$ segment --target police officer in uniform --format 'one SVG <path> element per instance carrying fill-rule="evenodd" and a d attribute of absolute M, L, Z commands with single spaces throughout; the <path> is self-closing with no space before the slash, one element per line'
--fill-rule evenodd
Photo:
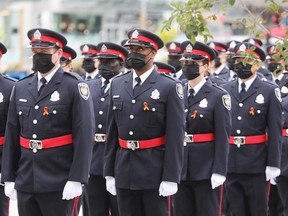
<path fill-rule="evenodd" d="M 103 42 L 98 44 L 99 55 L 98 56 L 100 64 L 99 65 L 99 73 L 102 77 L 91 80 L 87 82 L 89 86 L 94 104 L 95 122 L 96 122 L 95 141 L 93 148 L 93 155 L 90 173 L 90 176 L 88 185 L 84 187 L 84 193 L 83 212 L 84 216 L 110 216 L 109 212 L 111 209 L 111 216 L 118 216 L 118 207 L 116 197 L 110 194 L 106 189 L 106 182 L 103 176 L 103 160 L 104 148 L 107 136 L 106 133 L 106 123 L 109 105 L 109 89 L 112 79 L 124 70 L 124 62 L 128 55 L 128 49 L 114 43 L 107 42 Z"/>
<path fill-rule="evenodd" d="M 94 79 L 95 78 L 100 77 L 98 69 L 99 64 L 99 60 L 97 59 L 98 49 L 97 51 L 97 46 L 92 44 L 84 44 L 80 46 L 81 54 L 81 58 L 84 58 L 82 64 L 81 68 L 82 67 L 86 73 L 85 74 L 83 77 L 84 80 Z"/>
<path fill-rule="evenodd" d="M 281 135 L 282 107 L 280 102 L 281 96 L 279 88 L 273 83 L 261 80 L 256 74 L 261 62 L 265 59 L 265 54 L 262 49 L 249 43 L 240 43 L 235 46 L 235 71 L 239 78 L 222 86 L 231 94 L 232 108 L 232 125 L 228 165 L 228 171 L 226 183 L 226 190 L 229 203 L 229 209 L 233 216 L 240 216 L 247 215 L 252 216 L 267 215 L 268 191 L 268 185 L 270 180 L 274 180 L 280 173 Z"/>
<path fill-rule="evenodd" d="M 13 85 L 14 87 L 15 82 L 14 80 L 5 76 L 3 76 L 0 72 L 0 158 L 2 161 L 2 156 L 4 140 L 5 129 L 7 118 L 9 104 L 10 100 L 10 96 L 12 91 Z M 0 215 L 7 216 L 8 216 L 9 208 L 9 198 L 5 195 L 3 186 L 1 183 L 0 190 Z M 0 59 L 1 61 L 2 57 L 7 51 L 6 47 L 0 42 Z M 1 172 L 0 175 L 0 180 L 2 183 L 1 178 Z"/>
<path fill-rule="evenodd" d="M 205 216 L 218 215 L 221 208 L 221 198 L 223 191 L 223 184 L 225 180 L 227 166 L 229 141 L 231 122 L 231 106 L 229 94 L 223 89 L 210 82 L 206 81 L 204 75 L 209 66 L 209 62 L 215 58 L 215 52 L 205 44 L 197 41 L 194 46 L 190 41 L 186 41 L 181 44 L 181 48 L 183 53 L 183 68 L 182 66 L 183 73 L 189 81 L 187 85 L 184 89 L 184 97 L 186 117 L 186 128 L 184 148 L 184 163 L 182 171 L 181 181 L 178 192 L 175 195 L 175 216 L 188 216 L 197 215 Z"/>
<path fill-rule="evenodd" d="M 170 213 L 170 196 L 177 192 L 177 182 L 179 184 L 183 157 L 184 123 L 183 91 L 181 83 L 170 77 L 162 73 L 158 73 L 153 66 L 153 61 L 158 49 L 163 48 L 163 42 L 158 36 L 148 31 L 140 29 L 135 29 L 128 33 L 129 39 L 126 44 L 130 50 L 131 63 L 133 67 L 133 71 L 114 78 L 110 87 L 110 106 L 108 114 L 108 119 L 107 140 L 104 152 L 104 173 L 106 180 L 107 190 L 112 194 L 117 195 L 120 216 L 168 216 Z"/>
<path fill-rule="evenodd" d="M 76 58 L 77 56 L 77 55 L 76 51 L 72 48 L 68 46 L 64 46 L 63 49 L 62 57 L 60 59 L 60 64 L 64 71 L 68 72 L 72 72 L 73 68 L 72 64 L 72 60 Z"/>
<path fill-rule="evenodd" d="M 230 41 L 228 41 L 226 45 L 227 47 L 226 55 L 227 57 L 227 66 L 229 70 L 229 77 L 228 81 L 230 81 L 236 78 L 237 78 L 237 74 L 234 72 L 235 60 L 233 57 L 235 55 L 234 50 L 235 46 L 239 43 L 241 42 L 234 40 Z"/>
<path fill-rule="evenodd" d="M 8 197 L 18 200 L 18 206 L 19 216 L 49 216 L 53 215 L 62 216 L 71 215 L 71 211 L 68 207 L 70 202 L 74 202 L 75 209 L 82 191 L 82 184 L 87 183 L 92 153 L 92 148 L 94 132 L 94 122 L 89 120 L 94 118 L 93 105 L 88 86 L 71 73 L 65 73 L 59 64 L 62 53 L 62 49 L 66 44 L 66 39 L 61 35 L 51 30 L 38 28 L 29 30 L 27 35 L 30 40 L 33 54 L 33 63 L 34 73 L 16 83 L 11 99 L 8 114 L 2 163 L 2 179 L 5 183 L 5 193 Z"/>
<path fill-rule="evenodd" d="M 165 44 L 166 48 L 168 51 L 168 59 L 167 63 L 172 66 L 176 69 L 176 72 L 172 74 L 172 78 L 173 77 L 180 80 L 181 81 L 186 78 L 185 77 L 181 69 L 182 68 L 180 60 L 182 56 L 181 45 L 182 44 L 176 41 L 171 41 Z"/>

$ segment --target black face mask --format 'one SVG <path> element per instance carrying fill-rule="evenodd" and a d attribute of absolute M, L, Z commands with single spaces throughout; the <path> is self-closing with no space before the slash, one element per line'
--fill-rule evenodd
<path fill-rule="evenodd" d="M 52 70 L 55 65 L 52 61 L 52 54 L 38 53 L 33 55 L 33 66 L 32 70 L 37 71 L 44 74 Z"/>
<path fill-rule="evenodd" d="M 129 70 L 132 69 L 131 58 L 128 57 L 124 62 L 124 67 Z"/>
<path fill-rule="evenodd" d="M 168 64 L 172 66 L 176 69 L 176 72 L 180 70 L 182 66 L 181 67 L 181 62 L 178 60 L 168 60 Z"/>
<path fill-rule="evenodd" d="M 151 49 L 151 52 L 146 55 L 143 54 L 137 53 L 130 53 L 128 59 L 130 59 L 131 64 L 132 68 L 136 70 L 140 70 L 144 68 L 146 65 L 151 59 L 150 58 L 148 62 L 145 62 L 145 60 L 146 56 L 148 56 L 152 51 Z"/>
<path fill-rule="evenodd" d="M 199 69 L 199 65 L 197 64 L 193 64 L 191 65 L 183 65 L 182 69 L 183 73 L 188 80 L 192 80 L 196 78 L 200 75 Z"/>
<path fill-rule="evenodd" d="M 221 64 L 220 59 L 219 58 L 215 58 L 214 62 L 215 60 L 215 67 L 218 68 Z"/>
<path fill-rule="evenodd" d="M 82 68 L 88 73 L 91 73 L 96 70 L 95 64 L 94 60 L 90 59 L 85 59 L 82 64 Z"/>
<path fill-rule="evenodd" d="M 252 76 L 254 74 L 251 71 L 252 65 L 247 63 L 245 67 L 242 63 L 236 63 L 234 69 L 235 73 L 237 73 L 237 76 L 241 79 L 246 79 Z"/>
<path fill-rule="evenodd" d="M 234 70 L 235 64 L 235 59 L 231 58 L 230 58 L 228 59 L 227 60 L 227 65 L 229 69 L 230 70 Z"/>
<path fill-rule="evenodd" d="M 281 64 L 279 63 L 272 63 L 268 64 L 268 69 L 270 72 L 278 74 L 279 73 L 282 71 L 281 66 Z"/>
<path fill-rule="evenodd" d="M 100 64 L 99 67 L 99 74 L 104 78 L 107 80 L 111 79 L 113 77 L 118 74 L 120 73 L 116 71 L 115 72 L 115 67 L 110 65 L 104 64 Z"/>

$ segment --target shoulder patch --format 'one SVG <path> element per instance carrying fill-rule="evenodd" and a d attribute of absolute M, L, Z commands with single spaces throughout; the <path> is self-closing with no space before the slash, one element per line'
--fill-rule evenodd
<path fill-rule="evenodd" d="M 231 98 L 229 94 L 224 94 L 226 95 L 222 95 L 222 101 L 224 106 L 227 110 L 231 110 Z"/>
<path fill-rule="evenodd" d="M 277 98 L 281 103 L 282 101 L 281 96 L 281 92 L 279 88 L 275 88 L 275 94 Z"/>
<path fill-rule="evenodd" d="M 78 83 L 78 89 L 81 97 L 85 100 L 87 100 L 89 98 L 90 94 L 88 85 L 85 83 Z"/>
<path fill-rule="evenodd" d="M 183 99 L 184 98 L 183 87 L 180 83 L 177 83 L 176 86 L 176 92 L 180 99 Z"/>

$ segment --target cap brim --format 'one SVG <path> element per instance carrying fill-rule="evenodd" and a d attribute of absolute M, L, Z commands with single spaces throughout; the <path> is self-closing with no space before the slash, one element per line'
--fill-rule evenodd
<path fill-rule="evenodd" d="M 200 61 L 207 60 L 209 59 L 201 55 L 195 55 L 193 54 L 188 56 L 184 56 L 178 61 Z"/>

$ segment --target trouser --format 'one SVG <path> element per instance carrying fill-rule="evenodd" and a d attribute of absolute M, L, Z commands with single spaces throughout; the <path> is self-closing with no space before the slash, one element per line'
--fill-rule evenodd
<path fill-rule="evenodd" d="M 284 216 L 288 216 L 288 177 L 284 176 L 279 176 L 277 179 L 277 186 L 279 194 L 279 195 L 283 209 L 282 215 Z"/>
<path fill-rule="evenodd" d="M 87 186 L 86 184 L 84 187 L 83 198 L 83 216 L 119 216 L 118 212 L 117 197 L 110 194 L 106 189 L 106 181 L 102 176 L 94 175 L 90 175 L 89 181 Z"/>
<path fill-rule="evenodd" d="M 265 174 L 242 174 L 228 173 L 226 180 L 226 188 L 227 196 L 229 203 L 229 210 L 232 216 L 266 216 L 268 213 L 267 204 L 268 206 L 268 188 L 269 184 L 266 180 Z"/>
<path fill-rule="evenodd" d="M 3 216 L 8 216 L 9 210 L 9 198 L 5 195 L 4 190 L 4 186 L 0 186 L 0 215 Z"/>

